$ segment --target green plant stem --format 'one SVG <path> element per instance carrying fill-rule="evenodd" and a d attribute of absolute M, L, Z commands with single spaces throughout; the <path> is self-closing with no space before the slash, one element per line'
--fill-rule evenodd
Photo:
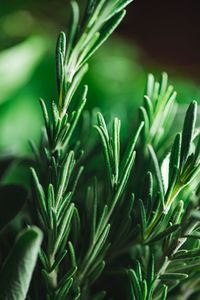
<path fill-rule="evenodd" d="M 165 204 L 165 209 L 159 212 L 157 216 L 149 226 L 147 229 L 145 237 L 145 240 L 147 240 L 153 229 L 154 229 L 162 215 L 163 214 L 167 214 L 167 211 L 168 213 L 170 207 L 174 200 L 177 196 L 184 186 L 183 184 L 177 183 L 174 188 L 171 195 L 170 196 L 168 200 L 165 200 L 166 206 Z"/>
<path fill-rule="evenodd" d="M 50 273 L 49 274 L 50 285 L 53 290 L 56 290 L 57 286 L 57 278 L 58 274 L 57 273 L 57 269 L 55 269 Z M 50 260 L 50 267 L 52 267 L 55 261 L 55 256 L 53 253 L 50 257 L 49 262 Z"/>

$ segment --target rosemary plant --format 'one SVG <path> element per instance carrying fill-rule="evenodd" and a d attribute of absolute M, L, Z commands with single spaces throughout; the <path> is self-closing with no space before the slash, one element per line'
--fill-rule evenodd
<path fill-rule="evenodd" d="M 199 297 L 200 267 L 200 218 L 199 205 L 200 187 L 198 182 L 200 167 L 200 130 L 196 128 L 197 102 L 192 101 L 186 113 L 182 131 L 172 137 L 171 130 L 177 109 L 176 94 L 173 87 L 168 84 L 167 74 L 163 73 L 160 82 L 156 81 L 151 73 L 148 77 L 143 104 L 139 109 L 139 123 L 136 131 L 127 136 L 128 143 L 122 145 L 120 135 L 121 121 L 117 118 L 113 119 L 112 128 L 108 125 L 101 113 L 97 113 L 97 121 L 92 130 L 96 130 L 99 137 L 95 142 L 90 142 L 88 131 L 93 123 L 81 117 L 86 103 L 88 86 L 82 86 L 82 79 L 88 68 L 87 61 L 118 26 L 125 14 L 124 8 L 133 0 L 88 0 L 85 12 L 80 14 L 76 0 L 71 2 L 71 20 L 67 37 L 63 31 L 59 34 L 56 50 L 57 101 L 51 101 L 51 109 L 48 111 L 45 101 L 40 99 L 45 127 L 43 128 L 39 148 L 31 140 L 30 144 L 35 156 L 35 164 L 30 168 L 32 193 L 29 203 L 29 213 L 33 224 L 41 228 L 44 238 L 37 227 L 29 227 L 18 239 L 15 246 L 0 272 L 0 294 L 3 299 L 21 299 L 78 300 L 121 299 L 144 300 L 184 300 Z M 7 285 L 8 271 L 13 263 L 17 247 L 18 259 L 16 264 L 20 271 L 12 276 Z M 19 268 L 23 255 L 27 255 L 30 266 L 30 272 Z M 100 162 L 94 165 L 92 175 L 89 168 L 93 160 Z M 104 157 L 104 165 L 98 155 L 100 151 Z M 36 266 L 28 293 L 28 289 L 35 264 Z M 36 265 L 36 257 L 39 250 L 39 260 Z M 20 274 L 28 274 L 26 280 Z M 24 242 L 27 247 L 18 246 Z"/>

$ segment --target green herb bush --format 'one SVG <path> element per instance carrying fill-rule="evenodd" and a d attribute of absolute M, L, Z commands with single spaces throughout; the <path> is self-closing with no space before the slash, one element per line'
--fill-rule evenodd
<path fill-rule="evenodd" d="M 5 259 L 0 272 L 0 299 L 9 300 L 35 299 L 70 300 L 130 299 L 134 300 L 199 299 L 200 267 L 200 213 L 199 209 L 200 131 L 196 126 L 197 102 L 193 100 L 186 111 L 182 132 L 172 135 L 177 110 L 176 95 L 173 86 L 169 85 L 167 74 L 163 73 L 160 81 L 156 81 L 152 74 L 148 75 L 143 104 L 139 109 L 137 127 L 133 132 L 127 134 L 125 142 L 121 142 L 120 133 L 121 121 L 115 117 L 111 124 L 106 121 L 101 113 L 97 112 L 95 125 L 93 115 L 85 110 L 88 87 L 82 85 L 82 79 L 88 68 L 88 60 L 118 26 L 125 14 L 124 8 L 133 0 L 88 0 L 85 11 L 80 13 L 77 1 L 71 1 L 71 20 L 67 36 L 63 31 L 59 35 L 56 48 L 56 71 L 58 98 L 51 101 L 51 110 L 47 109 L 45 101 L 40 99 L 44 120 L 39 148 L 30 140 L 30 145 L 35 157 L 34 164 L 30 167 L 31 177 L 31 193 L 27 197 L 25 189 L 17 185 L 0 185 L 1 202 L 0 239 L 4 240 L 2 254 Z M 19 234 L 8 256 L 5 255 L 7 226 L 24 206 L 26 229 Z"/>

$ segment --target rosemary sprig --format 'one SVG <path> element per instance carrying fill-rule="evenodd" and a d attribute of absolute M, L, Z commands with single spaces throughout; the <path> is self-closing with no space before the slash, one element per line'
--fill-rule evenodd
<path fill-rule="evenodd" d="M 82 79 L 88 68 L 87 61 L 93 54 L 104 42 L 115 29 L 124 17 L 125 13 L 124 9 L 131 1 L 127 1 L 113 0 L 108 2 L 103 0 L 97 1 L 89 0 L 85 11 L 84 18 L 80 20 L 79 6 L 76 1 L 71 1 L 72 16 L 71 23 L 68 34 L 66 39 L 65 33 L 61 32 L 58 38 L 56 50 L 56 71 L 57 77 L 58 99 L 57 104 L 52 100 L 52 110 L 48 113 L 44 100 L 40 99 L 45 125 L 45 131 L 42 137 L 39 151 L 32 141 L 31 145 L 38 161 L 37 170 L 31 168 L 33 187 L 33 199 L 32 206 L 37 212 L 37 222 L 42 228 L 46 237 L 40 257 L 44 268 L 42 272 L 47 286 L 47 297 L 58 299 L 62 299 L 67 296 L 74 287 L 74 276 L 77 270 L 76 261 L 72 243 L 69 250 L 73 257 L 72 264 L 75 269 L 72 273 L 68 274 L 67 270 L 59 272 L 61 264 L 64 264 L 66 253 L 66 248 L 74 218 L 78 223 L 79 215 L 76 205 L 72 202 L 74 193 L 80 176 L 83 170 L 82 166 L 78 166 L 78 161 L 77 152 L 69 149 L 72 147 L 71 140 L 84 107 L 86 103 L 87 91 L 87 87 L 84 87 L 80 93 L 80 102 L 75 109 L 70 109 L 70 104 L 80 85 Z M 112 206 L 102 218 L 93 241 L 93 249 L 88 251 L 92 253 L 92 259 L 87 253 L 85 260 L 87 267 L 94 260 L 103 246 L 109 231 L 109 226 L 108 221 L 118 199 L 122 192 L 124 183 L 127 179 L 134 160 L 134 152 L 132 151 L 130 159 L 127 162 L 126 168 L 121 176 L 120 183 Z M 119 138 L 117 135 L 119 131 L 119 124 L 115 123 L 115 166 L 116 172 L 118 172 L 119 146 Z M 84 266 L 84 271 L 79 271 L 80 283 L 84 278 L 86 271 Z M 76 296 L 72 299 L 76 299 L 80 293 L 80 288 L 78 285 L 74 292 Z M 72 180 L 72 176 L 75 181 L 74 189 L 70 187 Z M 119 173 L 114 180 L 117 185 Z"/>

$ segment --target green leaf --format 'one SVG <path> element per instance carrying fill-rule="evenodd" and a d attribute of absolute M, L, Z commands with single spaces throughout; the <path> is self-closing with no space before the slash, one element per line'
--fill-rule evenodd
<path fill-rule="evenodd" d="M 144 107 L 147 113 L 149 122 L 150 123 L 152 122 L 153 112 L 153 106 L 151 100 L 148 96 L 144 96 Z"/>
<path fill-rule="evenodd" d="M 147 298 L 148 291 L 147 284 L 146 280 L 143 280 L 142 283 L 142 289 L 143 295 L 143 299 L 146 300 Z"/>
<path fill-rule="evenodd" d="M 58 125 L 59 119 L 59 113 L 58 108 L 55 102 L 53 101 L 52 100 L 51 106 L 53 126 L 53 136 L 56 136 L 56 130 Z"/>
<path fill-rule="evenodd" d="M 173 225 L 167 228 L 167 229 L 156 235 L 152 238 L 151 238 L 145 243 L 147 244 L 154 243 L 160 240 L 161 240 L 165 237 L 176 231 L 180 226 L 181 225 Z"/>
<path fill-rule="evenodd" d="M 138 278 L 134 270 L 130 269 L 129 271 L 129 275 L 133 288 L 136 298 L 136 300 L 143 300 L 141 287 L 140 286 Z"/>
<path fill-rule="evenodd" d="M 158 276 L 156 276 L 151 283 L 150 288 L 149 286 L 148 296 L 147 300 L 152 300 L 153 296 L 154 289 L 156 281 L 158 280 Z"/>
<path fill-rule="evenodd" d="M 70 171 L 71 167 L 74 163 L 74 152 L 72 151 L 70 151 L 63 165 L 62 171 L 60 179 L 59 186 L 56 199 L 56 207 L 58 208 L 63 195 L 66 188 L 66 186 L 69 180 L 71 173 Z"/>
<path fill-rule="evenodd" d="M 143 131 L 144 129 L 144 135 L 145 139 L 147 139 L 149 132 L 149 118 L 145 108 L 142 105 L 139 109 L 140 120 L 143 121 L 144 121 L 144 126 Z"/>
<path fill-rule="evenodd" d="M 181 168 L 183 168 L 183 166 L 188 157 L 192 141 L 195 125 L 196 121 L 197 109 L 197 102 L 195 101 L 193 101 L 189 106 L 188 110 L 187 110 L 184 122 L 182 137 L 181 149 L 180 164 Z"/>
<path fill-rule="evenodd" d="M 62 285 L 63 287 L 66 283 L 67 282 L 75 275 L 77 271 L 77 267 L 72 267 L 62 278 L 58 283 L 58 289 L 62 288 Z"/>
<path fill-rule="evenodd" d="M 72 0 L 74 1 L 71 1 L 72 16 L 71 21 L 69 32 L 68 36 L 69 36 L 67 43 L 66 58 L 66 62 L 68 62 L 68 59 L 71 53 L 73 45 L 75 39 L 76 33 L 78 29 L 79 15 L 79 7 L 76 1 Z"/>
<path fill-rule="evenodd" d="M 115 183 L 118 184 L 119 169 L 120 159 L 120 129 L 121 123 L 119 119 L 115 118 L 114 122 L 113 135 L 114 140 L 113 141 L 113 145 L 114 161 L 115 179 Z"/>
<path fill-rule="evenodd" d="M 68 242 L 70 254 L 71 256 L 72 266 L 75 267 L 77 266 L 76 259 L 75 251 L 72 243 L 70 241 Z"/>
<path fill-rule="evenodd" d="M 95 44 L 89 52 L 87 56 L 85 58 L 82 64 L 84 64 L 98 49 L 108 38 L 110 36 L 120 23 L 124 17 L 125 15 L 125 11 L 121 10 L 118 14 L 114 15 L 111 19 L 106 22 L 106 23 L 102 28 L 99 33 L 101 34 Z"/>
<path fill-rule="evenodd" d="M 56 253 L 60 246 L 64 238 L 65 238 L 69 231 L 74 210 L 74 203 L 72 203 L 69 207 L 65 215 L 64 216 L 62 221 L 58 229 L 58 232 L 56 241 L 54 247 L 54 253 Z"/>
<path fill-rule="evenodd" d="M 66 37 L 64 32 L 60 32 L 60 33 L 58 37 L 56 48 L 56 73 L 57 85 L 58 93 L 60 96 L 61 89 L 62 83 L 63 85 L 64 75 L 64 64 L 66 49 Z"/>
<path fill-rule="evenodd" d="M 87 16 L 90 16 L 93 12 L 96 6 L 97 0 L 89 0 L 87 4 L 86 13 L 87 11 Z M 87 20 L 87 17 L 86 18 Z"/>
<path fill-rule="evenodd" d="M 156 154 L 155 153 L 153 148 L 149 143 L 148 148 L 151 155 L 154 167 L 155 173 L 156 178 L 158 183 L 161 199 L 162 208 L 164 209 L 165 208 L 164 197 L 164 186 L 162 176 L 159 165 Z"/>
<path fill-rule="evenodd" d="M 139 261 L 137 259 L 136 264 L 136 269 L 135 267 L 136 271 L 135 270 L 137 277 L 140 283 L 141 281 L 142 283 L 142 274 L 141 265 Z"/>
<path fill-rule="evenodd" d="M 70 279 L 61 286 L 57 294 L 56 295 L 55 300 L 61 300 L 66 299 L 67 294 L 68 294 L 70 289 L 72 286 L 73 282 L 73 278 Z"/>
<path fill-rule="evenodd" d="M 148 171 L 145 177 L 145 180 L 143 190 L 143 198 L 145 205 L 147 209 L 147 212 L 151 212 L 152 210 L 152 204 L 153 188 L 153 177 L 151 172 L 149 171 Z M 150 213 L 149 215 L 151 215 Z"/>
<path fill-rule="evenodd" d="M 192 250 L 188 250 L 184 252 L 174 254 L 172 257 L 172 259 L 184 259 L 195 258 L 200 256 L 200 249 L 194 249 Z"/>
<path fill-rule="evenodd" d="M 97 219 L 97 211 L 98 195 L 98 191 L 97 193 L 98 187 L 97 179 L 95 176 L 93 191 L 93 195 L 92 212 L 92 222 L 91 235 L 91 239 L 93 239 L 96 231 Z"/>
<path fill-rule="evenodd" d="M 154 256 L 153 254 L 149 260 L 147 272 L 147 285 L 149 289 L 152 284 L 154 280 Z"/>
<path fill-rule="evenodd" d="M 142 232 L 142 237 L 144 241 L 146 230 L 147 221 L 146 218 L 146 212 L 144 207 L 143 202 L 140 198 L 139 200 L 140 216 L 140 221 Z"/>
<path fill-rule="evenodd" d="M 168 80 L 168 76 L 167 73 L 163 72 L 161 78 L 160 93 L 159 91 L 160 96 L 163 96 L 165 93 L 167 89 Z M 166 98 L 168 98 L 167 96 Z"/>
<path fill-rule="evenodd" d="M 105 205 L 99 221 L 95 235 L 95 236 L 99 236 L 99 234 L 102 230 L 105 220 L 107 217 L 108 209 L 108 205 Z"/>
<path fill-rule="evenodd" d="M 179 168 L 180 158 L 181 142 L 181 136 L 179 132 L 176 136 L 171 152 L 170 158 L 169 169 L 169 183 L 170 181 L 171 180 L 174 167 L 175 167 Z"/>
<path fill-rule="evenodd" d="M 38 228 L 33 226 L 23 231 L 17 238 L 13 248 L 5 261 L 0 273 L 0 299 L 9 300 L 25 300 L 29 287 L 32 275 L 36 262 L 40 248 L 42 240 L 42 232 Z"/>
<path fill-rule="evenodd" d="M 64 250 L 56 259 L 54 263 L 49 270 L 49 273 L 53 272 L 56 268 L 58 268 L 60 264 L 66 255 L 67 254 L 67 250 Z"/>
<path fill-rule="evenodd" d="M 74 75 L 71 85 L 70 83 L 70 88 L 69 88 L 65 98 L 64 101 L 63 107 L 62 116 L 64 116 L 68 108 L 73 96 L 75 93 L 83 77 L 87 71 L 88 70 L 88 66 L 89 65 L 85 64 L 75 73 L 75 77 Z"/>
<path fill-rule="evenodd" d="M 124 174 L 122 174 L 122 177 L 121 177 L 119 186 L 112 203 L 112 205 L 110 209 L 109 215 L 110 217 L 119 199 L 123 192 L 126 187 L 127 182 L 129 178 L 131 170 L 132 170 L 133 164 L 135 160 L 136 154 L 135 150 L 132 154 L 128 163 L 125 170 L 124 169 Z"/>
<path fill-rule="evenodd" d="M 74 131 L 76 127 L 82 112 L 86 104 L 86 99 L 88 88 L 87 84 L 86 86 L 84 86 L 81 96 L 81 100 L 82 99 L 78 107 L 78 110 L 76 111 L 74 119 L 72 123 L 66 136 L 64 136 L 63 141 L 63 147 L 65 147 L 67 146 Z"/>
<path fill-rule="evenodd" d="M 113 14 L 115 14 L 122 10 L 132 2 L 134 1 L 132 0 L 119 0 L 115 5 L 113 10 Z"/>
<path fill-rule="evenodd" d="M 38 200 L 38 208 L 41 215 L 43 219 L 44 223 L 46 223 L 46 224 L 48 228 L 49 222 L 47 215 L 47 207 L 45 194 L 42 186 L 39 181 L 36 171 L 35 172 L 34 168 L 30 168 L 31 173 L 37 196 Z"/>
<path fill-rule="evenodd" d="M 184 273 L 166 273 L 162 275 L 161 274 L 159 278 L 164 281 L 167 280 L 182 280 L 188 278 L 188 275 Z"/>
<path fill-rule="evenodd" d="M 195 219 L 200 220 L 200 211 L 198 210 L 194 210 L 191 212 L 191 216 Z"/>
<path fill-rule="evenodd" d="M 47 255 L 45 253 L 41 247 L 39 254 L 40 259 L 42 263 L 45 268 L 45 269 L 49 270 L 50 269 L 49 262 Z"/>
<path fill-rule="evenodd" d="M 94 270 L 89 277 L 89 284 L 92 285 L 101 275 L 105 267 L 105 261 L 101 261 Z"/>
<path fill-rule="evenodd" d="M 161 298 L 159 299 L 166 300 L 167 298 L 167 293 L 168 287 L 165 285 L 163 285 L 162 288 Z"/>
<path fill-rule="evenodd" d="M 8 185 L 0 186 L 0 205 L 1 209 L 0 226 L 0 231 L 19 213 L 25 203 L 25 201 L 27 197 L 27 192 L 25 188 L 19 185 L 14 184 L 10 184 Z"/>
<path fill-rule="evenodd" d="M 148 76 L 146 90 L 145 94 L 146 94 L 151 100 L 153 95 L 154 89 L 154 78 L 153 74 L 149 74 Z"/>
<path fill-rule="evenodd" d="M 184 210 L 183 207 L 184 207 L 184 203 L 181 199 L 176 206 L 170 218 L 169 222 L 171 222 L 173 224 L 178 224 L 180 221 L 181 216 Z"/>
<path fill-rule="evenodd" d="M 109 177 L 111 186 L 112 186 L 112 163 L 110 150 L 109 141 L 107 137 L 107 131 L 105 131 L 103 127 L 101 127 L 95 126 L 101 138 L 103 146 L 105 159 Z"/>
<path fill-rule="evenodd" d="M 72 234 L 73 240 L 73 244 L 76 248 L 78 245 L 78 243 L 80 239 L 81 231 L 81 226 L 79 213 L 76 207 L 75 206 L 74 211 L 72 222 Z"/>
<path fill-rule="evenodd" d="M 137 130 L 135 135 L 129 139 L 129 143 L 124 154 L 122 162 L 120 166 L 120 181 L 125 171 L 126 170 L 132 156 L 138 139 L 142 129 L 144 125 L 144 122 L 141 122 L 140 125 Z"/>
<path fill-rule="evenodd" d="M 39 101 L 40 99 L 41 108 L 42 106 L 43 116 L 45 121 L 45 125 L 48 137 L 51 142 L 51 131 L 49 117 L 46 106 L 45 101 L 44 103 L 43 99 L 40 98 Z"/>
<path fill-rule="evenodd" d="M 92 253 L 91 258 L 90 256 L 90 261 L 93 261 L 97 256 L 103 247 L 107 240 L 108 235 L 110 230 L 110 224 L 108 224 L 105 228 L 97 241 Z"/>

